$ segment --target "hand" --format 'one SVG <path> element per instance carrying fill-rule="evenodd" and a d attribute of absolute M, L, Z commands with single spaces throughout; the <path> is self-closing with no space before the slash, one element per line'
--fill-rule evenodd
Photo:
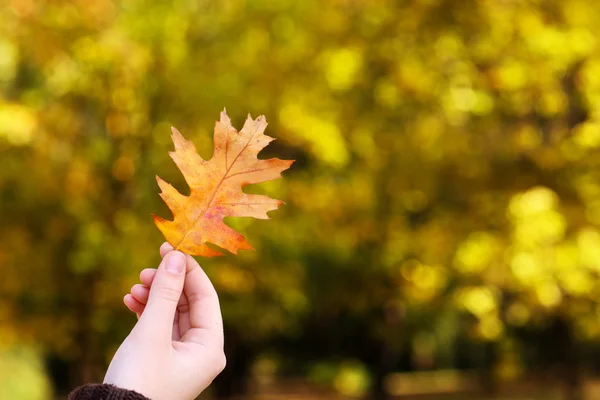
<path fill-rule="evenodd" d="M 138 315 L 139 320 L 117 351 L 106 374 L 104 382 L 125 389 L 133 390 L 153 400 L 191 400 L 197 397 L 225 367 L 223 327 L 218 297 L 213 285 L 193 257 L 174 250 L 171 245 L 164 243 L 160 250 L 163 260 L 158 269 L 144 269 L 140 275 L 143 285 L 135 285 L 124 299 L 126 306 Z"/>

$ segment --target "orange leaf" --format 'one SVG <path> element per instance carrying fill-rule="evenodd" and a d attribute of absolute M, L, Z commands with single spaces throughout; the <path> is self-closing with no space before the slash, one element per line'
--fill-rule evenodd
<path fill-rule="evenodd" d="M 209 242 L 236 254 L 239 249 L 253 249 L 244 237 L 223 222 L 223 217 L 251 217 L 268 220 L 267 212 L 278 208 L 283 202 L 263 195 L 243 193 L 242 189 L 245 185 L 268 181 L 281 177 L 281 172 L 289 168 L 294 160 L 281 160 L 276 158 L 265 160 L 257 159 L 258 153 L 274 139 L 263 134 L 267 124 L 263 115 L 254 120 L 249 116 L 240 132 L 233 127 L 227 114 L 224 110 L 215 126 L 213 157 L 207 161 L 201 158 L 192 142 L 185 139 L 176 129 L 172 128 L 175 151 L 169 153 L 183 175 L 191 190 L 189 197 L 182 195 L 172 186 L 157 176 L 158 184 L 162 191 L 161 196 L 173 214 L 174 220 L 169 221 L 157 216 L 153 216 L 156 224 L 167 240 L 175 249 L 194 255 L 209 257 L 223 255 L 205 244 Z"/>

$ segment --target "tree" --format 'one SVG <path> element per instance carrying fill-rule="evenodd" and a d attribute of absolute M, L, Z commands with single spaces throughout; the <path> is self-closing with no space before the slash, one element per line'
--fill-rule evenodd
<path fill-rule="evenodd" d="M 596 109 L 599 89 L 596 24 L 600 6 L 581 0 L 535 2 L 459 1 L 231 1 L 223 2 L 138 0 L 125 2 L 95 1 L 12 2 L 0 11 L 0 216 L 1 304 L 20 320 L 15 324 L 27 340 L 43 343 L 50 357 L 70 366 L 74 376 L 60 388 L 100 377 L 105 364 L 133 322 L 121 305 L 121 297 L 137 279 L 138 270 L 157 264 L 160 235 L 151 223 L 150 213 L 169 215 L 157 195 L 155 173 L 182 189 L 186 186 L 168 157 L 170 124 L 192 139 L 203 155 L 210 155 L 212 126 L 224 105 L 238 126 L 247 112 L 267 115 L 269 135 L 279 138 L 267 152 L 298 161 L 284 179 L 262 186 L 273 196 L 288 201 L 271 222 L 230 222 L 251 237 L 258 252 L 202 262 L 221 294 L 229 341 L 230 376 L 223 386 L 244 389 L 243 382 L 256 356 L 269 351 L 293 355 L 302 362 L 284 367 L 303 374 L 316 360 L 359 359 L 374 376 L 373 391 L 380 398 L 387 396 L 383 379 L 392 371 L 458 365 L 454 344 L 466 336 L 492 344 L 521 339 L 521 330 L 530 329 L 578 342 L 598 337 L 596 288 L 599 209 L 598 164 L 593 155 L 600 143 Z"/>

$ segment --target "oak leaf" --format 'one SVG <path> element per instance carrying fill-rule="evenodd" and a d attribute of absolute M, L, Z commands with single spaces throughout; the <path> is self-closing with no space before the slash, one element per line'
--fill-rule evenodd
<path fill-rule="evenodd" d="M 263 195 L 243 193 L 242 188 L 246 185 L 268 181 L 281 177 L 281 172 L 289 168 L 294 161 L 274 158 L 266 160 L 257 159 L 258 153 L 275 139 L 263 134 L 267 125 L 265 117 L 260 115 L 255 121 L 249 115 L 243 127 L 238 133 L 224 110 L 220 116 L 220 121 L 216 122 L 214 133 L 214 151 L 211 160 L 203 160 L 197 152 L 194 144 L 183 137 L 176 128 L 172 128 L 175 151 L 169 153 L 184 177 L 191 190 L 189 196 L 184 196 L 172 186 L 157 176 L 157 181 L 161 191 L 161 196 L 173 214 L 174 220 L 170 221 L 154 215 L 154 221 L 169 243 L 176 249 L 189 254 L 209 257 L 223 255 L 205 244 L 212 243 L 235 254 L 240 249 L 253 249 L 243 236 L 225 224 L 222 218 L 229 217 L 252 217 L 260 219 L 269 219 L 267 212 L 278 208 L 283 202 Z"/>

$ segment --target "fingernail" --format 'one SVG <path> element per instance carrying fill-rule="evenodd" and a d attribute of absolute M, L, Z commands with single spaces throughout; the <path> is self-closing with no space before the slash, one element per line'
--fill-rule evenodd
<path fill-rule="evenodd" d="M 166 270 L 174 274 L 180 274 L 184 272 L 185 266 L 185 257 L 182 253 L 177 251 L 172 251 L 174 252 L 169 253 L 166 260 Z"/>

